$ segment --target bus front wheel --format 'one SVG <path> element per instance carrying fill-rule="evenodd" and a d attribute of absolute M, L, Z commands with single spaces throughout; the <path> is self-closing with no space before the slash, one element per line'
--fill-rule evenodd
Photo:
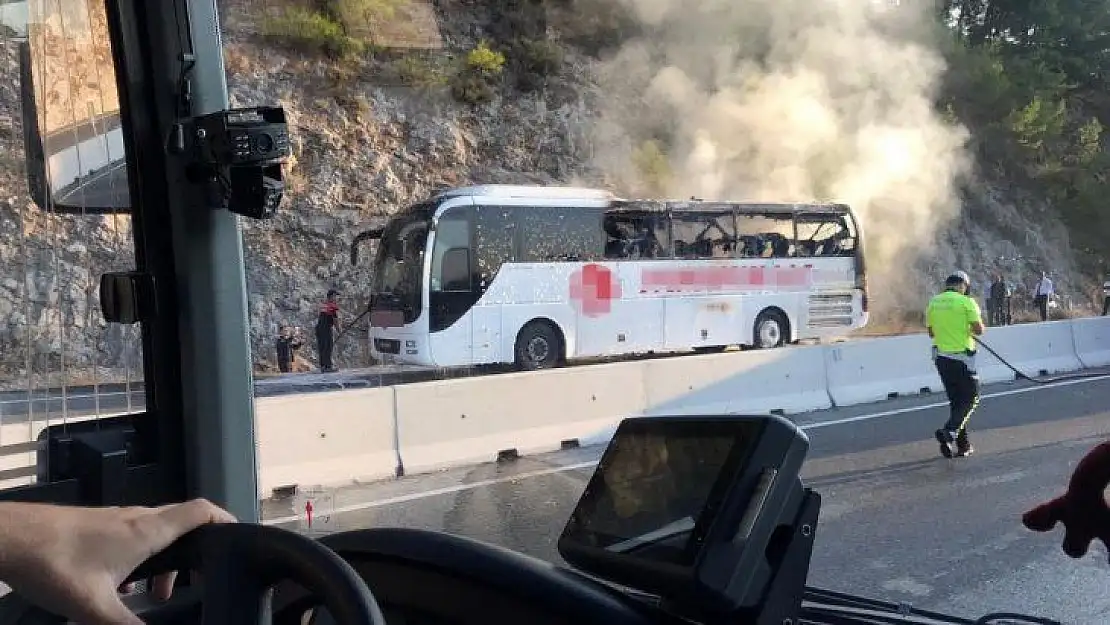
<path fill-rule="evenodd" d="M 755 320 L 753 331 L 753 346 L 757 349 L 766 349 L 779 347 L 785 344 L 786 338 L 789 333 L 789 322 L 781 312 L 772 309 L 768 309 L 761 312 Z"/>
<path fill-rule="evenodd" d="M 553 368 L 559 364 L 562 359 L 562 339 L 558 330 L 549 322 L 537 320 L 527 323 L 518 334 L 515 345 L 515 364 L 518 369 L 528 371 Z"/>

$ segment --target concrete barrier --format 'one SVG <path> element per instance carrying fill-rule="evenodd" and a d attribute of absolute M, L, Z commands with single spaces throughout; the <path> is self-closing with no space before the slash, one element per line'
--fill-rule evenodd
<path fill-rule="evenodd" d="M 259 475 L 259 495 L 266 499 L 274 489 L 295 486 L 299 488 L 346 485 L 360 480 L 374 480 L 396 476 L 399 464 L 394 413 L 394 388 L 380 388 L 259 398 L 255 406 Z"/>
<path fill-rule="evenodd" d="M 1078 370 L 1084 368 L 1076 353 L 1071 321 L 1066 320 L 988 328 L 981 339 L 1010 364 L 1031 377 Z M 1014 372 L 986 350 L 981 348 L 976 361 L 980 382 L 984 384 L 1015 380 L 1016 376 Z"/>
<path fill-rule="evenodd" d="M 622 418 L 642 411 L 644 405 L 643 362 L 627 362 L 533 372 L 412 384 L 395 387 L 399 447 L 406 473 L 436 470 L 449 467 L 490 461 L 519 454 L 553 451 L 606 431 Z"/>
<path fill-rule="evenodd" d="M 581 366 L 550 371 L 467 378 L 386 387 L 259 398 L 256 407 L 260 497 L 269 498 L 274 489 L 295 486 L 304 491 L 459 466 L 607 441 L 619 419 L 636 414 L 793 413 L 886 400 L 891 397 L 943 392 L 930 357 L 930 341 L 924 334 L 853 341 L 831 345 Z M 1110 320 L 1100 318 L 989 328 L 983 339 L 1012 364 L 1032 376 L 1110 365 Z M 47 421 L 0 425 L 0 486 L 32 481 L 35 458 L 33 442 Z M 1013 373 L 983 349 L 978 363 L 983 383 L 1012 380 Z M 68 419 L 71 423 L 95 418 L 85 415 Z"/>
<path fill-rule="evenodd" d="M 820 346 L 654 360 L 643 363 L 644 387 L 646 395 L 644 414 L 660 415 L 741 413 L 762 414 L 777 412 L 788 414 L 828 408 L 832 404 L 827 390 L 824 351 Z"/>
<path fill-rule="evenodd" d="M 1110 317 L 1098 317 L 1094 318 L 1075 319 L 1070 322 L 1073 336 L 1073 344 L 1079 362 L 1086 368 L 1104 367 L 1110 365 Z"/>
<path fill-rule="evenodd" d="M 879 401 L 900 396 L 944 392 L 931 357 L 931 342 L 926 334 L 858 340 L 825 346 L 828 392 L 835 405 L 844 406 Z"/>

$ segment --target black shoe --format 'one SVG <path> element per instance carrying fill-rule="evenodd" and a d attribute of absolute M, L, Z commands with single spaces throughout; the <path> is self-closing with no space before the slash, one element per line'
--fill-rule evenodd
<path fill-rule="evenodd" d="M 956 438 L 956 457 L 968 457 L 974 453 L 974 449 L 968 438 L 965 430 L 959 433 Z"/>
<path fill-rule="evenodd" d="M 954 451 L 953 447 L 955 440 L 955 438 L 952 432 L 942 429 L 938 429 L 935 433 L 935 437 L 940 445 L 941 454 L 946 458 L 950 459 L 954 457 Z"/>

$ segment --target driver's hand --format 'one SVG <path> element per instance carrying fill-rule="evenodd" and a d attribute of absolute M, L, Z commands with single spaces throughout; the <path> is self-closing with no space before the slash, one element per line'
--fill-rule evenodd
<path fill-rule="evenodd" d="M 3 581 L 28 600 L 52 612 L 86 625 L 142 625 L 142 621 L 123 604 L 118 589 L 127 577 L 142 563 L 199 525 L 237 521 L 230 513 L 203 499 L 155 508 L 135 507 L 89 508 L 19 503 L 0 503 L 0 571 Z M 176 573 L 167 573 L 155 579 L 149 591 L 161 600 L 169 599 Z"/>

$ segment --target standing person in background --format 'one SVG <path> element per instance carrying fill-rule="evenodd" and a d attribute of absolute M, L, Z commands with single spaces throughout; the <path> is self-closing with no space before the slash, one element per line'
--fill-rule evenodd
<path fill-rule="evenodd" d="M 1005 284 L 1000 273 L 995 273 L 989 288 L 987 305 L 989 326 L 999 326 L 1004 325 L 1004 316 L 1003 311 L 1005 296 Z"/>
<path fill-rule="evenodd" d="M 332 372 L 336 370 L 332 361 L 335 333 L 339 331 L 339 309 L 336 299 L 339 293 L 334 289 L 330 289 L 327 293 L 325 301 L 321 304 L 315 330 L 319 355 L 320 368 L 322 372 Z"/>
<path fill-rule="evenodd" d="M 1013 283 L 1006 279 L 1005 276 L 1000 274 L 1002 279 L 1004 300 L 1003 305 L 1004 325 L 1011 325 L 1013 322 L 1012 305 L 1014 293 L 1014 287 Z"/>
<path fill-rule="evenodd" d="M 1001 273 L 996 273 L 990 287 L 988 306 L 990 326 L 1000 326 L 1012 324 L 1012 290 L 1011 286 Z"/>
<path fill-rule="evenodd" d="M 1103 304 L 1102 315 L 1105 316 L 1110 312 L 1110 275 L 1104 280 L 1103 287 Z"/>
<path fill-rule="evenodd" d="M 280 328 L 279 334 L 276 340 L 276 349 L 279 372 L 288 373 L 292 370 L 292 364 L 295 358 L 295 352 L 303 345 L 303 341 L 300 335 L 292 330 L 288 323 L 284 322 Z"/>
<path fill-rule="evenodd" d="M 1048 304 L 1050 299 L 1054 293 L 1054 286 L 1052 281 L 1048 277 L 1046 272 L 1042 272 L 1041 277 L 1034 289 L 1034 301 L 1037 306 L 1042 321 L 1047 321 L 1048 317 Z"/>

